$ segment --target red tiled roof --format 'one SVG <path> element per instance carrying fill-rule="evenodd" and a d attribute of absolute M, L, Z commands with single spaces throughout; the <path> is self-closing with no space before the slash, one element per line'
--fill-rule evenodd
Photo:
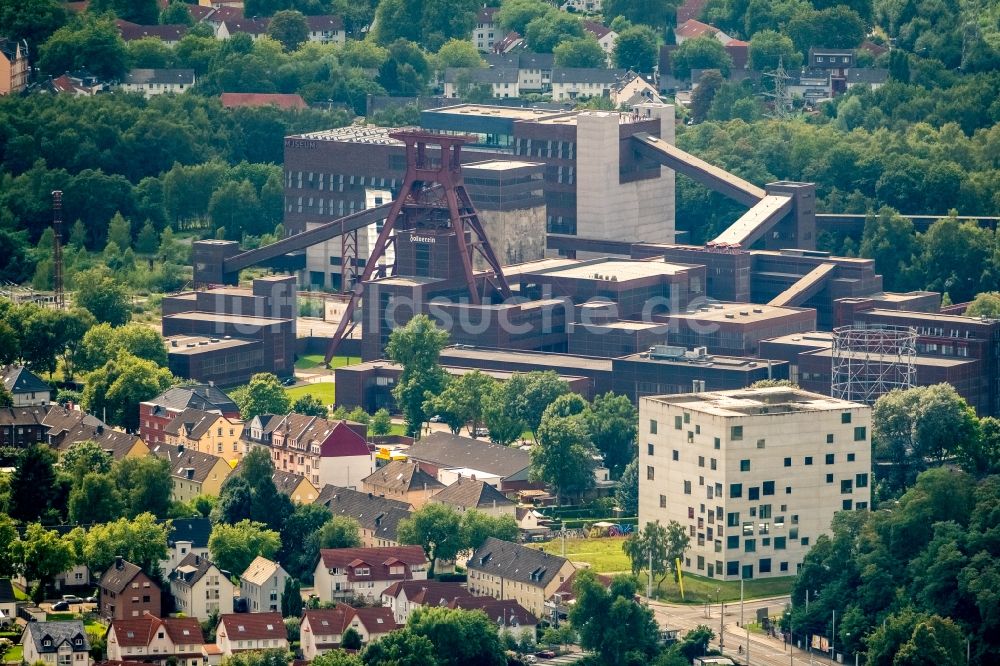
<path fill-rule="evenodd" d="M 159 628 L 163 627 L 174 643 L 188 645 L 203 644 L 204 640 L 200 625 L 196 618 L 166 618 L 162 619 L 151 615 L 147 615 L 139 618 L 113 620 L 112 625 L 117 643 L 122 647 L 144 647 L 149 645 Z"/>
<path fill-rule="evenodd" d="M 376 607 L 353 608 L 354 615 L 370 634 L 378 634 L 387 633 L 398 628 L 391 608 L 380 606 Z"/>
<path fill-rule="evenodd" d="M 267 33 L 270 20 L 266 18 L 262 19 L 254 19 L 240 18 L 231 20 L 227 18 L 224 22 L 228 31 L 230 34 L 243 33 L 254 35 L 262 35 Z"/>
<path fill-rule="evenodd" d="M 213 13 L 209 17 L 213 23 L 218 23 L 230 21 L 241 21 L 244 17 L 243 9 L 236 7 L 222 6 L 215 9 Z"/>
<path fill-rule="evenodd" d="M 187 6 L 189 13 L 196 22 L 199 22 L 211 15 L 216 11 L 215 8 L 192 4 Z"/>
<path fill-rule="evenodd" d="M 449 608 L 468 610 L 482 610 L 491 622 L 502 623 L 505 627 L 520 626 L 532 626 L 538 624 L 538 619 L 515 600 L 498 600 L 491 597 L 479 596 L 457 598 L 450 603 Z"/>
<path fill-rule="evenodd" d="M 499 7 L 484 7 L 478 12 L 476 20 L 477 23 L 492 23 L 495 14 L 499 9 Z"/>
<path fill-rule="evenodd" d="M 348 627 L 353 616 L 353 608 L 345 604 L 338 603 L 334 608 L 326 609 L 308 609 L 304 611 L 303 624 L 308 620 L 309 628 L 314 636 L 340 635 Z"/>
<path fill-rule="evenodd" d="M 130 41 L 143 38 L 152 37 L 159 38 L 164 41 L 179 41 L 187 32 L 188 26 L 182 24 L 172 25 L 141 25 L 118 19 L 116 23 L 124 41 Z"/>
<path fill-rule="evenodd" d="M 340 16 L 330 15 L 319 15 L 315 16 L 305 16 L 308 28 L 312 32 L 318 32 L 330 30 L 343 30 L 343 21 Z"/>
<path fill-rule="evenodd" d="M 675 34 L 677 37 L 688 38 L 694 38 L 702 36 L 709 35 L 719 32 L 718 28 L 701 22 L 694 19 L 690 19 L 676 27 Z"/>
<path fill-rule="evenodd" d="M 397 598 L 400 593 L 404 593 L 408 602 L 417 604 L 438 606 L 442 601 L 447 604 L 460 597 L 471 597 L 472 595 L 467 588 L 456 582 L 424 581 L 411 581 L 397 581 L 383 591 L 382 596 Z"/>
<path fill-rule="evenodd" d="M 575 570 L 555 591 L 554 594 L 559 594 L 564 602 L 576 598 L 573 590 L 573 586 L 577 574 L 579 570 Z M 599 574 L 596 574 L 596 579 L 606 588 L 610 588 L 612 581 L 610 577 Z"/>
<path fill-rule="evenodd" d="M 271 639 L 287 639 L 286 629 L 281 614 L 276 612 L 261 613 L 223 614 L 220 619 L 220 629 L 225 629 L 226 635 L 230 641 L 242 640 Z"/>
<path fill-rule="evenodd" d="M 678 25 L 690 19 L 696 19 L 701 13 L 704 7 L 707 3 L 707 0 L 686 0 L 676 11 L 676 20 Z"/>
<path fill-rule="evenodd" d="M 586 20 L 583 23 L 584 30 L 594 35 L 597 39 L 601 39 L 613 31 L 612 30 L 600 23 L 594 21 Z"/>
<path fill-rule="evenodd" d="M 374 567 L 381 565 L 391 558 L 396 558 L 411 566 L 427 564 L 425 554 L 421 546 L 410 545 L 404 546 L 361 548 L 320 549 L 320 557 L 325 567 L 329 569 L 336 568 L 344 568 L 350 566 L 353 561 L 359 560 Z"/>
<path fill-rule="evenodd" d="M 307 108 L 307 104 L 301 96 L 296 94 L 239 93 L 222 93 L 221 101 L 224 108 L 247 107 L 261 107 L 271 105 L 286 109 L 296 108 L 301 109 Z"/>

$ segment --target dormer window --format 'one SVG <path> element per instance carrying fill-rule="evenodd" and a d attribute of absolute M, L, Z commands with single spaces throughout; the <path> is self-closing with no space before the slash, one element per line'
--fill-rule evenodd
<path fill-rule="evenodd" d="M 366 576 L 370 575 L 370 568 L 366 567 L 357 567 L 355 570 L 355 574 L 359 576 Z"/>
<path fill-rule="evenodd" d="M 49 639 L 44 639 L 43 642 L 43 646 L 46 647 L 51 647 L 52 645 L 52 641 Z"/>

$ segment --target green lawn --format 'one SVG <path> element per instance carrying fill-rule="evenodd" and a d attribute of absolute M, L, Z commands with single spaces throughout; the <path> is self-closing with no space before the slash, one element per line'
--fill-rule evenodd
<path fill-rule="evenodd" d="M 295 368 L 299 370 L 307 370 L 319 367 L 324 366 L 324 354 L 307 354 L 299 357 L 295 364 Z M 335 356 L 331 361 L 330 367 L 335 368 L 347 365 L 361 363 L 360 357 L 355 357 Z"/>
<path fill-rule="evenodd" d="M 286 393 L 293 401 L 309 393 L 326 405 L 332 405 L 335 401 L 335 384 L 331 382 L 319 382 L 321 383 L 303 384 L 285 389 Z"/>
<path fill-rule="evenodd" d="M 572 561 L 588 563 L 598 573 L 618 573 L 631 571 L 630 562 L 622 550 L 623 538 L 604 538 L 566 539 L 565 556 Z M 717 601 L 718 597 L 717 590 L 721 592 L 722 599 L 726 601 L 738 601 L 740 596 L 740 581 L 719 581 L 685 572 L 683 576 L 685 592 L 683 601 L 676 581 L 670 576 L 661 583 L 655 596 L 664 601 L 694 603 L 703 603 L 708 600 Z M 794 581 L 794 576 L 744 581 L 744 598 L 763 598 L 788 594 Z M 551 554 L 562 555 L 562 539 L 556 538 L 549 542 L 535 546 Z M 646 581 L 644 572 L 640 577 L 640 592 L 644 595 Z"/>
<path fill-rule="evenodd" d="M 16 600 L 21 601 L 25 601 L 29 600 L 28 594 L 20 588 L 16 586 L 13 586 L 14 595 Z"/>
<path fill-rule="evenodd" d="M 23 657 L 23 647 L 20 645 L 14 645 L 4 656 L 4 662 L 21 664 Z"/>

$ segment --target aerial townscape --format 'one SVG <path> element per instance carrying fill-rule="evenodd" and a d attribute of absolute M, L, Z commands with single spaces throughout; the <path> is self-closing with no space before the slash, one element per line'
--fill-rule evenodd
<path fill-rule="evenodd" d="M 0 0 L 0 666 L 817 666 L 994 666 L 1000 656 L 1000 1 L 985 0 Z"/>

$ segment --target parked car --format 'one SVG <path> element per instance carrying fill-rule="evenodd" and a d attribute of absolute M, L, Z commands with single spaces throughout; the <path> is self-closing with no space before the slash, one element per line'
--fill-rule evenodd
<path fill-rule="evenodd" d="M 536 664 L 538 660 L 537 661 L 537 657 L 533 654 L 528 654 L 524 656 L 524 662 L 528 664 Z"/>
<path fill-rule="evenodd" d="M 285 379 L 282 383 L 285 386 L 293 386 L 296 382 L 297 381 L 295 377 L 290 377 Z"/>
<path fill-rule="evenodd" d="M 52 611 L 66 611 L 70 610 L 70 604 L 65 601 L 59 601 L 52 605 Z"/>
<path fill-rule="evenodd" d="M 474 429 L 474 437 L 489 437 L 489 431 L 486 427 L 482 427 Z"/>
<path fill-rule="evenodd" d="M 83 599 L 75 595 L 63 595 L 61 600 L 71 604 L 77 604 L 84 603 Z"/>
<path fill-rule="evenodd" d="M 543 650 L 535 653 L 536 657 L 544 659 L 550 659 L 556 657 L 556 653 L 551 650 Z"/>
<path fill-rule="evenodd" d="M 439 423 L 443 421 L 443 419 L 441 415 L 434 415 L 428 420 L 432 423 Z"/>
<path fill-rule="evenodd" d="M 86 604 L 87 603 L 98 603 L 98 597 L 96 596 L 90 596 L 85 599 Z"/>

